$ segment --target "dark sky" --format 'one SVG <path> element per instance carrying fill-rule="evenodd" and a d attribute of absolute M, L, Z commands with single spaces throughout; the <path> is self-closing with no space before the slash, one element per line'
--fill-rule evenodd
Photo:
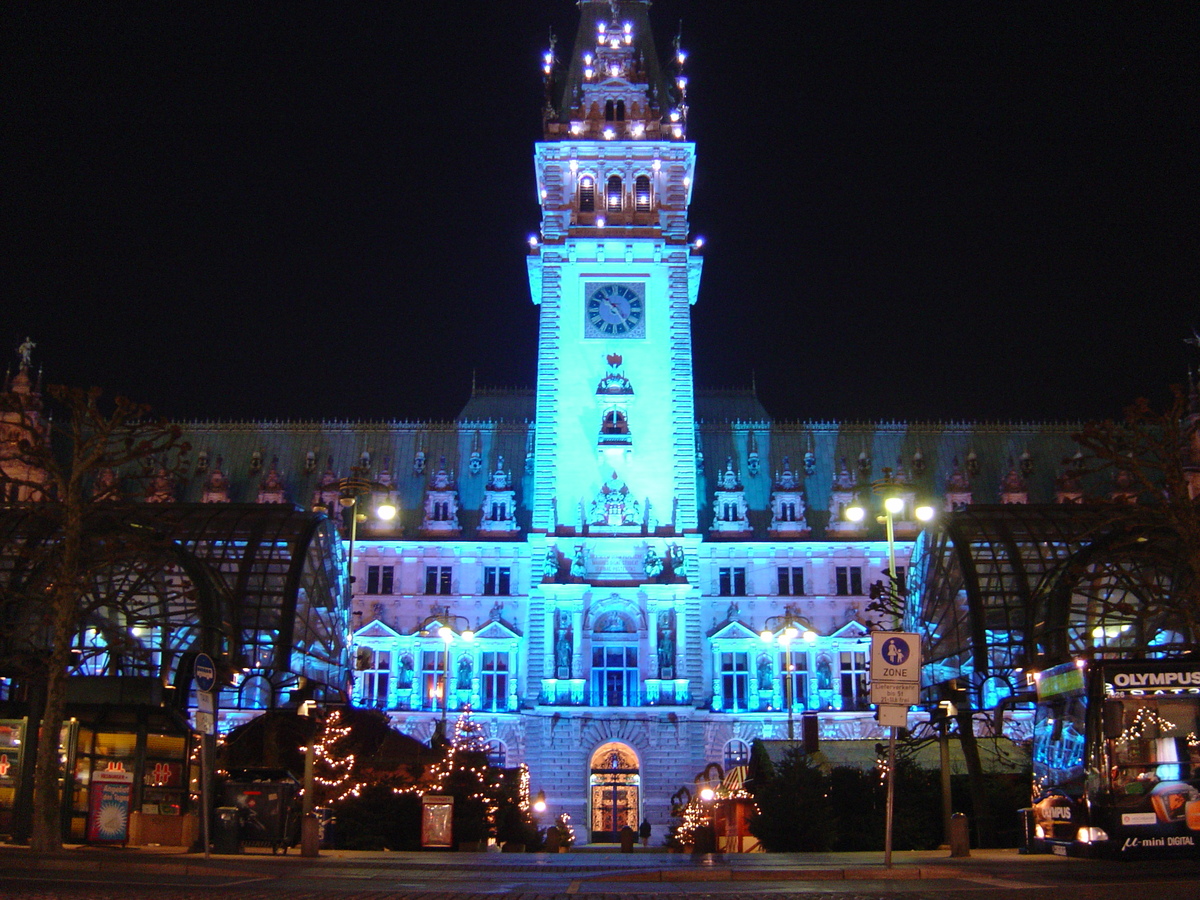
<path fill-rule="evenodd" d="M 531 146 L 540 136 L 540 56 L 553 26 L 563 56 L 573 43 L 577 11 L 571 0 L 406 0 L 390 3 L 4 4 L 0 17 L 3 177 L 0 338 L 6 360 L 28 333 L 49 381 L 103 385 L 182 418 L 451 418 L 467 398 L 473 370 L 481 386 L 528 386 L 534 383 L 537 317 L 525 275 L 524 240 L 537 229 Z M 682 19 L 697 165 L 692 230 L 707 241 L 704 277 L 694 315 L 696 381 L 702 387 L 756 386 L 769 411 L 783 419 L 1073 419 L 1115 414 L 1136 395 L 1162 396 L 1196 358 L 1182 340 L 1200 320 L 1200 229 L 1197 202 L 1200 7 L 1193 3 L 655 1 L 660 57 Z"/>

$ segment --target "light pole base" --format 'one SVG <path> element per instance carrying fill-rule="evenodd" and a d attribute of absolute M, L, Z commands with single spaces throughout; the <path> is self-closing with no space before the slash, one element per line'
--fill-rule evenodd
<path fill-rule="evenodd" d="M 320 822 L 315 815 L 310 814 L 302 819 L 301 844 L 301 857 L 318 857 L 320 842 Z"/>

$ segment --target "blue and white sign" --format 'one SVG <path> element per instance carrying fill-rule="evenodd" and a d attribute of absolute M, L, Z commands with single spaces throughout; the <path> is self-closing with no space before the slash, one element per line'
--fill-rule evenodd
<path fill-rule="evenodd" d="M 873 632 L 871 636 L 872 640 L 870 668 L 870 678 L 871 682 L 906 683 L 920 684 L 920 642 L 919 635 L 911 633 L 887 632 Z"/>
<path fill-rule="evenodd" d="M 197 655 L 194 667 L 194 681 L 197 691 L 208 692 L 212 691 L 216 684 L 216 669 L 212 659 L 207 653 L 201 653 Z"/>
<path fill-rule="evenodd" d="M 919 702 L 919 689 L 921 656 L 919 635 L 911 633 L 885 632 L 873 632 L 870 667 L 870 686 L 871 702 L 881 707 L 907 707 Z"/>

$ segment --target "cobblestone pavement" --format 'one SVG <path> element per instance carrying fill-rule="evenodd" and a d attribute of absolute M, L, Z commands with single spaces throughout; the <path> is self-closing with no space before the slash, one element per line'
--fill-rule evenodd
<path fill-rule="evenodd" d="M 21 881 L 3 884 L 4 896 L 32 900 L 163 900 L 213 900 L 220 897 L 241 900 L 362 900 L 493 900 L 497 894 L 434 890 L 427 887 L 360 890 L 341 890 L 318 884 L 310 889 L 282 891 L 280 885 L 248 885 L 181 888 L 173 885 L 143 885 L 51 884 Z M 733 890 L 716 893 L 687 892 L 688 900 L 759 900 L 768 893 L 772 900 L 945 900 L 1027 900 L 1043 895 L 1045 888 L 998 888 L 994 885 L 927 885 L 915 890 L 895 890 L 888 886 L 872 887 L 861 883 L 840 891 L 804 890 L 793 884 L 786 886 L 739 886 Z M 511 892 L 504 895 L 515 900 L 658 900 L 664 893 L 578 892 Z M 1073 886 L 1055 889 L 1056 900 L 1129 900 L 1128 888 L 1109 884 Z M 1174 882 L 1146 883 L 1138 887 L 1150 898 L 1194 895 L 1195 884 L 1184 886 Z"/>
<path fill-rule="evenodd" d="M 894 869 L 884 869 L 878 854 L 782 855 L 757 854 L 721 859 L 701 859 L 652 854 L 636 857 L 586 854 L 512 857 L 480 854 L 381 854 L 323 853 L 320 859 L 252 855 L 205 858 L 196 855 L 84 848 L 56 857 L 38 857 L 9 848 L 0 850 L 0 897 L 50 900 L 344 900 L 493 900 L 498 896 L 519 900 L 648 900 L 674 894 L 697 900 L 789 900 L 1045 900 L 1124 900 L 1192 897 L 1198 894 L 1200 862 L 1148 863 L 1107 863 L 1040 857 L 1021 857 L 1011 851 L 984 851 L 967 860 L 948 860 L 943 852 L 900 856 Z"/>

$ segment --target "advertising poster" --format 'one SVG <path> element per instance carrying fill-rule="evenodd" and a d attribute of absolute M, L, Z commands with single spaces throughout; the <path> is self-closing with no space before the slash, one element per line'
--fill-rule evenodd
<path fill-rule="evenodd" d="M 422 800 L 422 847 L 452 847 L 453 797 L 444 796 L 423 795 Z"/>
<path fill-rule="evenodd" d="M 128 838 L 129 809 L 133 790 L 133 773 L 122 770 L 99 770 L 92 773 L 89 794 L 89 803 L 87 825 L 87 841 L 94 842 L 124 843 Z"/>

